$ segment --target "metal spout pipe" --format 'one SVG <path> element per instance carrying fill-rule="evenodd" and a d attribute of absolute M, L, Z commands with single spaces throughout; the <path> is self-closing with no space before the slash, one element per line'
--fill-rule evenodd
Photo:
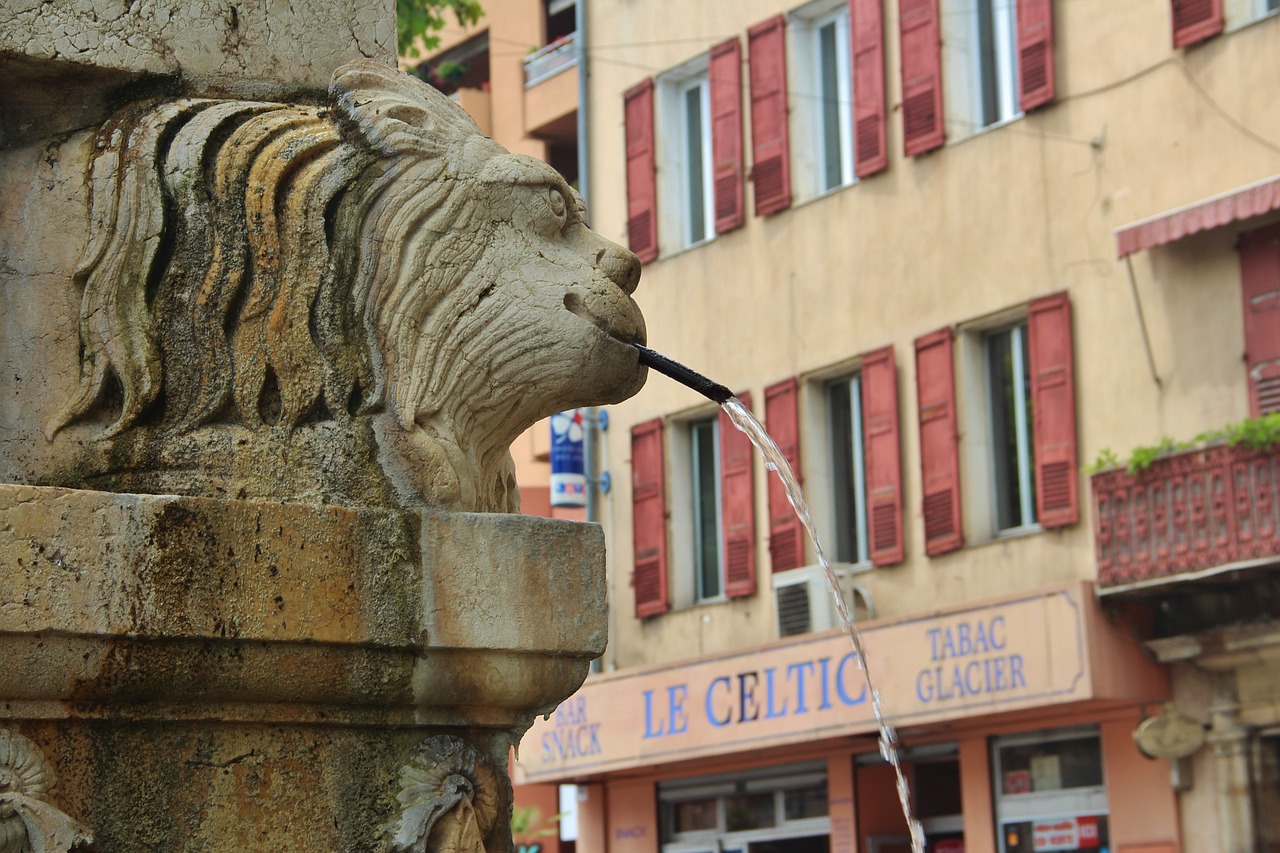
<path fill-rule="evenodd" d="M 640 362 L 709 398 L 718 404 L 723 404 L 735 395 L 725 386 L 715 382 L 685 366 L 639 344 L 633 344 L 640 354 Z"/>

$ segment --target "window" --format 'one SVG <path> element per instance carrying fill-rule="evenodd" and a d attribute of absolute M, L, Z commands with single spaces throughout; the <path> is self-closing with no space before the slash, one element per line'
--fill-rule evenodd
<path fill-rule="evenodd" d="M 848 3 L 844 2 L 835 7 L 828 1 L 797 12 L 791 29 L 794 48 L 791 52 L 798 65 L 793 96 L 793 115 L 796 122 L 795 139 L 808 141 L 808 145 L 797 145 L 797 193 L 804 196 L 817 195 L 854 182 L 854 156 L 852 136 L 852 86 Z"/>
<path fill-rule="evenodd" d="M 947 329 L 917 341 L 917 369 L 920 382 L 921 425 L 926 543 L 930 541 L 931 501 L 946 505 L 932 518 L 947 548 L 958 547 L 963 537 L 953 535 L 962 518 L 958 510 L 963 491 L 963 528 L 966 537 L 977 542 L 1004 534 L 1066 526 L 1078 521 L 1080 472 L 1077 464 L 1071 310 L 1066 292 L 1046 296 L 963 329 L 956 338 L 957 386 L 953 385 L 951 358 L 945 347 Z M 929 362 L 922 361 L 922 347 L 937 353 Z"/>
<path fill-rule="evenodd" d="M 1036 522 L 1034 478 L 1034 448 L 1030 430 L 1032 422 L 1029 358 L 1026 323 L 984 335 L 984 352 L 987 374 L 990 450 L 992 463 L 995 530 L 999 532 L 1033 526 Z"/>
<path fill-rule="evenodd" d="M 675 243 L 667 248 L 678 249 L 695 245 L 713 237 L 715 233 L 714 191 L 711 148 L 710 92 L 708 73 L 708 58 L 705 56 L 659 79 L 659 163 L 668 167 L 659 170 L 662 219 L 659 234 L 675 236 Z"/>
<path fill-rule="evenodd" d="M 833 559 L 840 562 L 863 563 L 870 559 L 867 530 L 867 496 L 864 451 L 861 375 L 856 375 L 828 382 L 825 388 L 830 448 L 832 503 L 835 520 L 832 554 Z"/>
<path fill-rule="evenodd" d="M 720 547 L 722 535 L 719 486 L 720 481 L 718 424 L 715 417 L 692 422 L 688 426 L 691 463 L 691 483 L 696 600 L 700 601 L 717 598 L 722 594 L 722 565 Z"/>
<path fill-rule="evenodd" d="M 824 762 L 740 772 L 730 777 L 708 777 L 660 783 L 658 793 L 663 853 L 775 853 L 826 853 L 829 849 L 828 794 Z"/>
<path fill-rule="evenodd" d="M 1095 732 L 1078 730 L 998 739 L 993 743 L 993 773 L 1000 853 L 1030 853 L 1035 850 L 1083 851 L 1104 849 L 1109 847 L 1108 809 L 1099 736 Z"/>
<path fill-rule="evenodd" d="M 1280 0 L 1225 0 L 1225 8 L 1226 28 L 1231 29 L 1238 28 L 1280 11 Z"/>
<path fill-rule="evenodd" d="M 982 129 L 1014 118 L 1020 114 L 1017 80 L 1017 37 L 1016 4 L 1007 0 L 942 0 L 942 32 L 947 136 L 960 139 Z"/>

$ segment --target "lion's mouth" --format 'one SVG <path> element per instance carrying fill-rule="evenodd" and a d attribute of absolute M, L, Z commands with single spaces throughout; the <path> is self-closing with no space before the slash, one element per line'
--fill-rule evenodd
<path fill-rule="evenodd" d="M 588 308 L 582 296 L 577 291 L 569 291 L 564 295 L 563 302 L 565 308 L 576 316 L 592 324 L 605 334 L 622 343 L 629 345 L 646 343 L 646 338 L 643 327 L 630 324 L 620 327 L 611 322 L 608 318 L 596 314 Z"/>

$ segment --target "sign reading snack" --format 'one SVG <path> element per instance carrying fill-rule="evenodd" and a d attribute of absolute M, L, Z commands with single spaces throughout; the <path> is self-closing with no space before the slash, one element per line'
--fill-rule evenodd
<path fill-rule="evenodd" d="M 841 632 L 822 632 L 752 649 L 671 665 L 637 669 L 593 677 L 552 715 L 536 722 L 521 742 L 518 781 L 546 781 L 736 751 L 749 744 L 751 749 L 876 730 L 867 681 L 847 638 Z M 1104 625 L 1088 585 L 1074 585 L 916 619 L 868 623 L 863 629 L 870 671 L 881 694 L 885 713 L 894 725 L 907 725 L 1092 698 L 1098 694 L 1090 664 L 1090 645 L 1120 642 L 1109 633 L 1090 638 L 1091 626 Z M 1146 687 L 1130 683 L 1115 689 L 1138 690 Z"/>

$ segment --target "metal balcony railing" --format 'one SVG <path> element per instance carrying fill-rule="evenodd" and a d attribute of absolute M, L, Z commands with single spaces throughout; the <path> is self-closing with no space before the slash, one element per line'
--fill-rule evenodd
<path fill-rule="evenodd" d="M 1092 475 L 1098 583 L 1103 589 L 1173 579 L 1178 575 L 1280 557 L 1280 449 L 1260 451 L 1223 445 L 1180 453 L 1156 460 L 1148 469 L 1133 475 L 1121 468 Z"/>
<path fill-rule="evenodd" d="M 524 64 L 525 88 L 530 87 L 578 63 L 579 57 L 577 34 L 572 33 L 556 40 L 526 57 Z"/>

